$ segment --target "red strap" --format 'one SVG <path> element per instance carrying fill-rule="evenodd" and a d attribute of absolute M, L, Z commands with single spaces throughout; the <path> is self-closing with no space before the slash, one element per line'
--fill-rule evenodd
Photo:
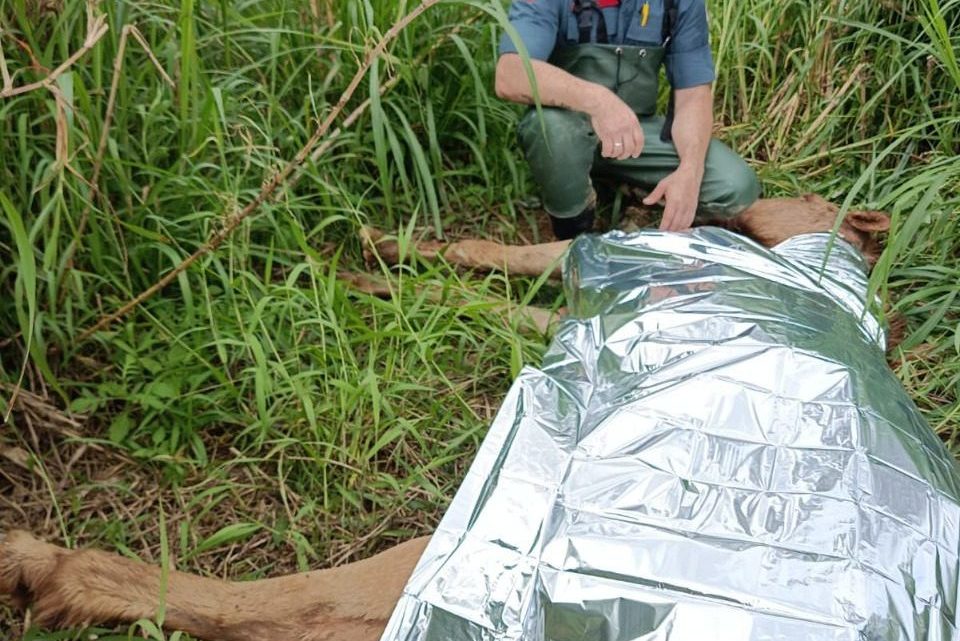
<path fill-rule="evenodd" d="M 597 4 L 601 9 L 608 8 L 616 7 L 620 5 L 620 0 L 597 0 Z"/>

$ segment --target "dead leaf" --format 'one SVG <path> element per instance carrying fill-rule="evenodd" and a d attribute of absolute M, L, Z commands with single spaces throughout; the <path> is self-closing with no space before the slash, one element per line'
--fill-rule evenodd
<path fill-rule="evenodd" d="M 31 454 L 25 450 L 19 447 L 7 447 L 0 450 L 0 456 L 29 471 L 32 471 L 33 467 L 31 463 Z"/>

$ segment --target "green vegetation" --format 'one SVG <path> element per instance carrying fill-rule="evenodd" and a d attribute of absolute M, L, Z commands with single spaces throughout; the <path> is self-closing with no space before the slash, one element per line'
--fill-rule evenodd
<path fill-rule="evenodd" d="M 562 305 L 558 287 L 536 281 L 458 272 L 442 264 L 409 266 L 398 272 L 363 262 L 357 231 L 364 223 L 399 233 L 404 242 L 418 234 L 536 240 L 538 224 L 526 173 L 513 140 L 519 109 L 492 96 L 499 2 L 442 2 L 405 29 L 367 76 L 337 123 L 369 97 L 372 101 L 351 127 L 321 141 L 326 150 L 240 226 L 228 240 L 111 328 L 79 343 L 81 331 L 146 289 L 223 227 L 306 142 L 382 34 L 416 5 L 406 2 L 123 0 L 97 5 L 109 30 L 49 86 L 0 99 L 0 414 L 10 418 L 0 431 L 0 528 L 20 526 L 69 544 L 96 545 L 157 561 L 168 551 L 181 569 L 233 576 L 255 576 L 353 559 L 430 528 L 443 511 L 511 380 L 523 364 L 536 364 L 548 340 L 498 309 L 501 302 Z M 908 321 L 908 337 L 897 357 L 897 372 L 935 429 L 960 453 L 960 74 L 960 0 L 712 1 L 719 134 L 757 166 L 769 196 L 815 192 L 835 202 L 891 211 L 895 225 L 874 278 L 877 292 Z M 82 47 L 93 22 L 87 3 L 0 0 L 0 37 L 5 64 L 15 87 L 40 80 Z M 338 269 L 383 271 L 394 287 L 385 300 L 354 291 L 335 278 Z M 19 618 L 0 610 L 0 630 L 17 629 Z M 77 633 L 33 635 L 34 639 L 86 638 Z M 161 514 L 171 539 L 161 547 Z M 464 306 L 463 291 L 480 295 Z"/>

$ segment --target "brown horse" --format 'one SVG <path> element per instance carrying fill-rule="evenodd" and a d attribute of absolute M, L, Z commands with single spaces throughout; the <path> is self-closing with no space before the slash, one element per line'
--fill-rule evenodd
<path fill-rule="evenodd" d="M 0 540 L 0 594 L 10 595 L 16 605 L 32 608 L 34 622 L 45 627 L 66 627 L 102 623 L 117 623 L 156 618 L 164 603 L 164 626 L 212 641 L 376 641 L 380 637 L 407 580 L 429 539 L 424 537 L 409 541 L 365 560 L 335 568 L 250 582 L 228 582 L 169 571 L 96 550 L 69 550 L 39 541 L 23 531 L 12 531 Z M 726 225 L 770 247 L 797 234 L 832 230 L 839 209 L 818 197 L 808 196 L 803 198 L 762 200 Z M 449 245 L 423 244 L 418 247 L 422 255 L 442 254 L 446 259 L 469 267 L 502 268 L 512 273 L 538 274 L 555 267 L 567 244 L 562 242 L 526 247 L 509 247 L 487 241 L 465 241 Z M 838 233 L 862 252 L 872 264 L 878 258 L 879 246 L 874 234 L 889 229 L 889 218 L 880 212 L 856 211 L 846 214 Z M 376 238 L 369 239 L 386 259 L 397 248 Z"/>
<path fill-rule="evenodd" d="M 836 206 L 815 195 L 807 195 L 800 198 L 763 199 L 732 220 L 710 220 L 707 224 L 721 226 L 749 237 L 770 248 L 789 238 L 803 233 L 832 231 L 839 212 Z M 451 243 L 425 241 L 414 244 L 417 254 L 424 258 L 442 256 L 450 263 L 468 268 L 489 269 L 500 269 L 515 275 L 539 276 L 548 270 L 558 270 L 560 257 L 571 241 L 559 241 L 535 245 L 507 245 L 485 240 L 463 240 Z M 873 211 L 850 211 L 843 219 L 838 230 L 839 235 L 859 249 L 872 265 L 879 256 L 880 246 L 874 234 L 889 229 L 889 218 L 885 213 Z M 378 256 L 388 263 L 396 263 L 401 259 L 399 243 L 385 238 L 375 230 L 363 229 L 363 238 L 369 257 Z"/>

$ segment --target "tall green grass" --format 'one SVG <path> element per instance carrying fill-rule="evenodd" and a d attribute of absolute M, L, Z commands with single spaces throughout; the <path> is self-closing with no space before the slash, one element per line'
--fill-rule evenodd
<path fill-rule="evenodd" d="M 212 3 L 191 1 L 100 3 L 111 31 L 57 83 L 65 109 L 44 89 L 0 101 L 0 381 L 22 385 L 86 421 L 82 438 L 124 454 L 168 479 L 167 487 L 208 476 L 213 504 L 243 503 L 242 482 L 226 471 L 240 467 L 284 498 L 284 514 L 237 509 L 244 522 L 208 529 L 185 525 L 176 541 L 184 568 L 234 545 L 268 533 L 266 549 L 315 565 L 358 534 L 377 532 L 351 553 L 357 555 L 432 526 L 448 500 L 510 381 L 524 363 L 537 363 L 547 339 L 501 319 L 496 300 L 560 304 L 557 288 L 530 281 L 458 274 L 445 266 L 409 266 L 394 277 L 395 294 L 384 300 L 350 291 L 335 279 L 337 269 L 364 269 L 356 232 L 364 223 L 410 235 L 471 233 L 513 239 L 536 222 L 531 186 L 514 141 L 519 108 L 494 99 L 491 88 L 498 32 L 489 3 L 445 2 L 411 25 L 375 65 L 349 109 L 370 97 L 369 109 L 304 170 L 302 179 L 269 202 L 222 247 L 124 320 L 82 345 L 74 340 L 81 330 L 157 280 L 198 247 L 300 148 L 338 99 L 366 52 L 415 3 L 374 0 L 330 4 L 334 21 L 311 14 L 311 3 L 270 0 Z M 813 191 L 836 202 L 891 211 L 895 224 L 873 285 L 910 323 L 898 372 L 935 428 L 956 448 L 960 415 L 960 221 L 960 71 L 960 0 L 904 2 L 747 0 L 709 3 L 717 66 L 716 103 L 722 136 L 757 166 L 769 196 Z M 70 2 L 44 13 L 25 0 L 0 0 L 3 53 L 16 84 L 37 80 L 82 46 L 89 18 L 86 3 Z M 85 513 L 79 488 L 93 481 L 76 477 L 57 500 L 63 538 L 136 550 L 134 531 Z M 91 185 L 123 28 L 134 24 L 175 87 L 168 86 L 139 42 L 127 41 L 97 189 Z M 40 454 L 14 412 L 0 442 Z M 481 294 L 473 304 L 462 306 L 463 291 Z M 8 414 L 9 391 L 2 391 L 0 412 Z"/>

